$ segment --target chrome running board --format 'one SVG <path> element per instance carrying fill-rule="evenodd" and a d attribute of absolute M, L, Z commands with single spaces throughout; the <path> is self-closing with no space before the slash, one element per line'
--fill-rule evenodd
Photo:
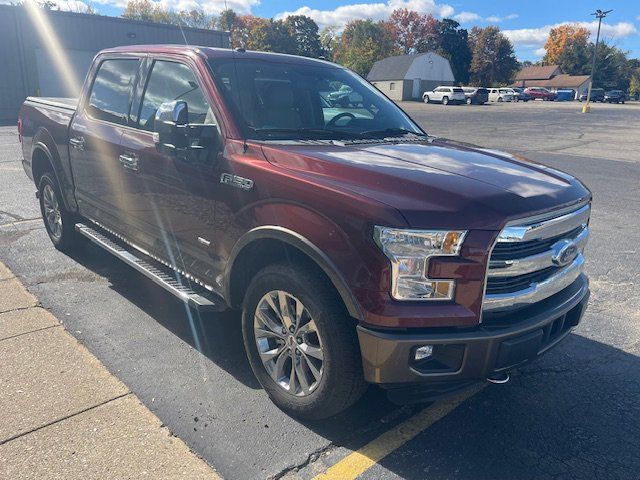
<path fill-rule="evenodd" d="M 125 263 L 144 275 L 192 308 L 202 312 L 216 312 L 227 309 L 224 300 L 213 293 L 193 283 L 170 268 L 151 258 L 127 248 L 115 237 L 106 232 L 99 231 L 79 222 L 75 227 L 78 232 Z"/>

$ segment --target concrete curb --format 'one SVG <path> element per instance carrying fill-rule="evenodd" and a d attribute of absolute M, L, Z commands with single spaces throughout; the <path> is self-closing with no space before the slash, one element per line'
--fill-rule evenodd
<path fill-rule="evenodd" d="M 105 478 L 196 479 L 221 479 L 217 473 L 169 431 L 151 411 L 147 409 L 127 387 L 109 372 L 89 351 L 70 335 L 52 314 L 39 306 L 36 298 L 30 294 L 5 266 L 0 263 L 0 363 L 2 370 L 0 377 L 0 460 L 3 478 L 20 479 L 101 479 Z"/>

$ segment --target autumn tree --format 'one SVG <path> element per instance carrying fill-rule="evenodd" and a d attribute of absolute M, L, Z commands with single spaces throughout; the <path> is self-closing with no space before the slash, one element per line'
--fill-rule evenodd
<path fill-rule="evenodd" d="M 385 23 L 389 34 L 392 36 L 395 48 L 404 54 L 407 54 L 416 52 L 419 44 L 428 35 L 430 27 L 435 19 L 430 15 L 422 15 L 415 11 L 404 8 L 394 10 L 389 18 Z"/>
<path fill-rule="evenodd" d="M 511 43 L 508 38 L 501 33 L 497 26 L 489 26 L 484 28 L 473 27 L 469 36 L 469 40 L 472 47 L 471 78 L 474 84 L 489 86 L 497 84 L 505 84 L 511 81 L 518 67 L 518 63 Z"/>
<path fill-rule="evenodd" d="M 376 22 L 369 19 L 365 20 L 356 20 L 348 23 L 343 31 L 340 44 L 334 53 L 334 59 L 343 65 L 351 69 L 364 76 L 369 72 L 375 61 L 382 59 L 394 54 L 398 53 L 394 46 L 393 39 L 386 28 L 384 22 Z"/>
<path fill-rule="evenodd" d="M 585 72 L 585 68 L 589 65 L 588 39 L 590 34 L 588 29 L 575 25 L 565 24 L 551 29 L 549 36 L 545 44 L 546 53 L 542 61 L 548 65 L 559 65 L 564 73 L 573 74 L 580 74 Z"/>

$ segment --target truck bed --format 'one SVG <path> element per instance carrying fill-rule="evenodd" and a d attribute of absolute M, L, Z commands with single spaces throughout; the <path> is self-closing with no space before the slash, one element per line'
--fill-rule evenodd
<path fill-rule="evenodd" d="M 69 125 L 75 113 L 78 99 L 74 98 L 42 97 L 28 97 L 21 109 L 20 116 L 22 135 L 23 166 L 28 176 L 33 179 L 34 175 L 32 163 L 33 159 L 34 143 L 39 143 L 45 145 L 49 152 L 54 169 L 62 190 L 66 205 L 74 205 L 73 184 L 69 161 L 68 134 Z"/>
<path fill-rule="evenodd" d="M 72 111 L 76 110 L 78 99 L 76 98 L 52 97 L 28 97 L 25 101 L 41 105 L 67 109 Z"/>

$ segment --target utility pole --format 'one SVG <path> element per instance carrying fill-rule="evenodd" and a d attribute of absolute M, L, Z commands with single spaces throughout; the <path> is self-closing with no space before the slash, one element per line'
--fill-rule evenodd
<path fill-rule="evenodd" d="M 598 19 L 598 24 L 597 35 L 593 53 L 591 73 L 590 77 L 588 90 L 587 95 L 586 103 L 582 110 L 583 113 L 590 113 L 590 101 L 596 62 L 596 57 L 599 40 L 602 19 L 606 17 L 613 10 L 603 11 L 599 9 L 594 13 L 590 14 L 594 16 Z"/>

